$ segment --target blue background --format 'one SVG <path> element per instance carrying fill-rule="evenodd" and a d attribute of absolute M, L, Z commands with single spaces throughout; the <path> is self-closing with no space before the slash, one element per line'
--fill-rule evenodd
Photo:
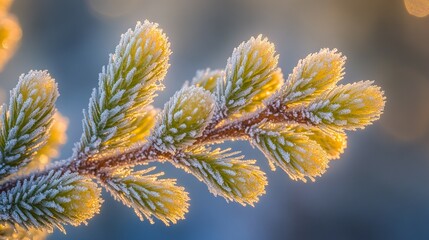
<path fill-rule="evenodd" d="M 429 239 L 429 43 L 429 17 L 417 18 L 408 14 L 401 0 L 367 0 L 353 1 L 331 0 L 311 1 L 299 0 L 230 1 L 226 0 L 214 1 L 186 0 L 182 1 L 94 0 L 59 1 L 55 0 L 17 0 L 11 10 L 18 18 L 24 33 L 19 49 L 0 76 L 0 87 L 6 91 L 14 87 L 20 74 L 32 69 L 48 69 L 58 82 L 61 95 L 57 105 L 60 111 L 69 118 L 68 141 L 62 152 L 62 157 L 69 157 L 73 144 L 80 138 L 82 109 L 86 108 L 92 88 L 97 86 L 98 74 L 118 42 L 120 34 L 140 20 L 148 19 L 159 23 L 169 37 L 173 51 L 170 70 L 165 81 L 167 87 L 154 102 L 160 108 L 186 80 L 190 80 L 197 69 L 212 68 L 223 68 L 234 47 L 253 36 L 262 33 L 275 43 L 280 57 L 280 65 L 286 77 L 299 59 L 324 47 L 337 48 L 348 57 L 344 82 L 372 79 L 386 91 L 388 101 L 382 119 L 363 131 L 350 132 L 348 146 L 340 160 L 332 161 L 326 174 L 314 183 L 293 182 L 281 171 L 271 172 L 262 154 L 245 143 L 233 142 L 230 146 L 245 153 L 248 158 L 259 160 L 259 164 L 267 173 L 269 184 L 264 195 L 254 208 L 226 202 L 221 198 L 212 196 L 204 185 L 189 175 L 173 168 L 170 164 L 159 164 L 168 177 L 178 178 L 178 183 L 186 187 L 191 197 L 191 207 L 186 219 L 168 228 L 158 221 L 152 226 L 148 221 L 140 222 L 132 210 L 115 201 L 104 191 L 105 200 L 100 214 L 91 219 L 88 226 L 67 227 L 67 236 L 57 231 L 48 239 L 78 239 L 82 240 L 115 239 L 187 239 L 191 240 L 234 239 Z"/>

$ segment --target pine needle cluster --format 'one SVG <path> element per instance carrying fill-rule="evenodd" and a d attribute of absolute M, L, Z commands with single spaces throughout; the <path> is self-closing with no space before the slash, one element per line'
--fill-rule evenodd
<path fill-rule="evenodd" d="M 58 147 L 64 143 L 67 120 L 54 108 L 58 95 L 57 84 L 47 71 L 32 71 L 21 76 L 16 87 L 11 91 L 9 103 L 1 108 L 0 127 L 0 237 L 16 239 L 31 238 L 42 239 L 55 228 L 65 231 L 63 226 L 85 224 L 98 212 L 102 203 L 101 187 L 106 189 L 116 200 L 133 209 L 139 218 L 153 223 L 156 218 L 169 226 L 184 218 L 189 206 L 189 196 L 184 187 L 178 185 L 176 179 L 165 178 L 163 173 L 147 165 L 153 162 L 168 162 L 194 176 L 206 185 L 211 193 L 231 202 L 254 206 L 265 192 L 268 177 L 256 164 L 256 160 L 247 159 L 238 151 L 211 146 L 233 140 L 246 140 L 265 154 L 272 169 L 281 168 L 292 180 L 313 181 L 326 172 L 331 160 L 338 159 L 345 149 L 347 140 L 346 131 L 364 128 L 379 118 L 382 113 L 385 102 L 384 92 L 371 81 L 364 81 L 343 85 L 338 84 L 344 75 L 345 57 L 336 50 L 323 49 L 302 59 L 286 79 L 278 65 L 279 56 L 273 43 L 261 35 L 244 42 L 234 49 L 224 69 L 200 70 L 192 80 L 172 96 L 162 109 L 156 109 L 151 104 L 158 92 L 164 88 L 163 81 L 169 67 L 170 43 L 158 24 L 144 21 L 122 35 L 118 45 L 99 75 L 99 86 L 94 89 L 87 108 L 83 113 L 83 132 L 70 158 L 49 165 L 49 160 L 58 155 Z M 134 170 L 137 165 L 143 170 Z"/>

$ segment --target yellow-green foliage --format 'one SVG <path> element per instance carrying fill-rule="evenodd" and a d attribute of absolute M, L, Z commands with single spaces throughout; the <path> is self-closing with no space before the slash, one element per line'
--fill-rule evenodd
<path fill-rule="evenodd" d="M 225 150 L 217 149 L 213 150 L 200 147 L 189 151 L 175 159 L 175 166 L 181 168 L 194 175 L 199 180 L 205 183 L 209 186 L 209 191 L 215 195 L 219 195 L 223 197 L 228 201 L 235 201 L 243 205 L 247 204 L 252 205 L 258 201 L 260 196 L 265 193 L 265 188 L 267 181 L 264 173 L 255 164 L 256 160 L 243 160 L 243 156 L 236 152 L 231 152 L 229 148 Z"/>
<path fill-rule="evenodd" d="M 48 174 L 36 177 L 34 175 L 17 182 L 15 186 L 8 190 L 1 193 L 0 202 L 0 206 L 8 206 L 7 208 L 3 207 L 0 210 L 0 220 L 4 221 L 11 224 L 15 223 L 27 229 L 34 228 L 47 231 L 52 231 L 55 226 L 64 232 L 63 224 L 69 224 L 75 226 L 84 223 L 98 213 L 102 201 L 100 198 L 100 190 L 97 185 L 87 178 L 74 173 L 51 170 Z"/>
<path fill-rule="evenodd" d="M 327 154 L 321 146 L 315 141 L 310 139 L 310 138 L 305 132 L 301 132 L 292 126 L 288 127 L 284 127 L 279 125 L 265 125 L 259 129 L 255 141 L 256 146 L 262 151 L 269 161 L 270 166 L 274 171 L 278 166 L 287 173 L 291 179 L 306 181 L 306 177 L 314 181 L 315 177 L 319 176 L 325 172 L 328 166 L 328 159 Z"/>
<path fill-rule="evenodd" d="M 278 57 L 275 53 L 275 49 L 274 44 L 270 43 L 267 38 L 262 38 L 262 34 L 256 38 L 252 38 L 248 41 L 241 44 L 233 51 L 232 56 L 228 59 L 225 71 L 225 78 L 219 81 L 216 90 L 216 95 L 223 115 L 227 116 L 236 112 L 251 104 L 254 97 L 262 91 L 262 87 L 269 83 L 279 69 L 277 67 Z"/>
<path fill-rule="evenodd" d="M 385 105 L 385 98 L 381 89 L 377 86 L 373 86 L 373 81 L 362 81 L 351 84 L 341 85 L 327 92 L 310 104 L 308 108 L 310 112 L 316 116 L 312 123 L 319 124 L 323 124 L 335 128 L 350 130 L 354 130 L 358 128 L 363 128 L 379 118 Z"/>
<path fill-rule="evenodd" d="M 122 202 L 127 206 L 133 208 L 138 217 L 142 220 L 147 219 L 154 224 L 153 216 L 166 224 L 175 223 L 180 219 L 184 219 L 184 215 L 188 212 L 189 202 L 188 194 L 183 187 L 177 186 L 175 179 L 159 179 L 165 173 L 150 173 L 156 168 L 152 167 L 145 170 L 134 172 L 129 169 L 118 169 L 112 174 L 111 178 L 106 181 L 105 185 L 114 197 Z"/>
<path fill-rule="evenodd" d="M 299 61 L 297 66 L 293 70 L 284 86 L 283 93 L 283 97 L 284 103 L 291 104 L 296 102 L 303 103 L 310 101 L 325 91 L 334 87 L 336 83 L 342 79 L 344 74 L 344 66 L 346 58 L 335 50 L 323 49 L 317 53 L 311 54 L 304 59 Z"/>
<path fill-rule="evenodd" d="M 280 69 L 279 70 L 273 73 L 270 79 L 266 84 L 262 86 L 259 93 L 254 96 L 253 97 L 250 104 L 246 106 L 243 110 L 246 112 L 255 112 L 258 108 L 262 108 L 264 106 L 264 102 L 268 99 L 280 89 L 284 82 L 283 75 Z"/>
<path fill-rule="evenodd" d="M 37 152 L 42 147 L 47 143 L 48 133 L 51 126 L 53 116 L 55 112 L 55 102 L 58 96 L 57 85 L 54 80 L 46 71 L 30 71 L 29 73 L 20 77 L 17 87 L 11 91 L 10 102 L 9 107 L 5 106 L 1 109 L 0 140 L 0 176 L 6 176 L 17 171 L 22 167 L 29 163 L 31 159 Z"/>
<path fill-rule="evenodd" d="M 215 70 L 210 70 L 209 68 L 205 70 L 201 70 L 197 71 L 196 76 L 193 78 L 192 83 L 193 84 L 204 89 L 213 93 L 215 91 L 217 83 L 219 78 L 224 78 L 224 71 L 219 69 Z"/>
<path fill-rule="evenodd" d="M 196 138 L 200 136 L 212 117 L 215 103 L 211 93 L 199 87 L 191 86 L 190 87 L 186 87 L 176 93 L 166 104 L 163 111 L 159 114 L 159 119 L 151 138 L 155 146 L 159 149 L 167 149 L 170 151 L 174 151 L 178 148 L 189 146 L 194 142 Z"/>
<path fill-rule="evenodd" d="M 295 126 L 296 131 L 301 132 L 308 133 L 307 136 L 312 140 L 316 142 L 320 145 L 327 154 L 329 159 L 338 159 L 343 152 L 346 147 L 347 143 L 347 136 L 344 131 L 338 130 L 336 131 L 329 128 L 307 126 L 303 127 L 298 125 L 299 126 Z"/>
<path fill-rule="evenodd" d="M 226 141 L 245 140 L 260 149 L 267 158 L 272 169 L 281 168 L 292 180 L 313 181 L 327 171 L 331 159 L 338 159 L 347 146 L 347 130 L 363 128 L 379 118 L 384 108 L 385 98 L 380 88 L 369 81 L 337 86 L 344 74 L 345 57 L 336 50 L 323 49 L 300 60 L 286 81 L 278 65 L 279 56 L 275 52 L 274 44 L 259 36 L 239 45 L 228 60 L 224 70 L 206 70 L 197 72 L 190 86 L 186 83 L 159 111 L 150 105 L 159 90 L 163 89 L 162 82 L 169 66 L 170 45 L 166 36 L 157 24 L 145 21 L 122 35 L 119 44 L 100 74 L 98 88 L 93 91 L 88 108 L 84 113 L 82 138 L 75 146 L 73 156 L 63 161 L 46 166 L 51 158 L 58 156 L 58 147 L 64 143 L 67 120 L 55 111 L 55 101 L 58 95 L 56 83 L 46 71 L 32 71 L 20 78 L 17 87 L 11 91 L 9 104 L 2 107 L 0 122 L 0 238 L 44 238 L 47 232 L 57 228 L 64 231 L 64 226 L 85 223 L 99 212 L 102 201 L 97 183 L 109 191 L 115 199 L 132 208 L 141 220 L 148 219 L 152 224 L 156 218 L 168 225 L 184 219 L 189 207 L 189 197 L 184 187 L 178 186 L 175 179 L 161 179 L 162 173 L 153 173 L 154 167 L 148 167 L 134 172 L 134 166 L 145 165 L 153 161 L 169 162 L 191 174 L 207 185 L 210 192 L 232 202 L 254 206 L 265 192 L 267 179 L 254 160 L 245 160 L 239 152 L 228 149 L 213 148 L 209 145 Z"/>
<path fill-rule="evenodd" d="M 167 37 L 156 24 L 146 21 L 142 23 L 138 22 L 134 30 L 129 29 L 121 38 L 114 54 L 110 55 L 109 64 L 102 69 L 99 78 L 99 88 L 94 90 L 84 120 L 84 131 L 75 151 L 75 155 L 91 155 L 103 150 L 109 150 L 120 147 L 129 147 L 132 142 L 128 140 L 133 136 L 129 133 L 139 127 L 133 119 L 138 117 L 147 105 L 151 103 L 156 95 L 156 91 L 163 89 L 162 82 L 169 66 L 170 44 Z"/>
<path fill-rule="evenodd" d="M 41 170 L 45 168 L 53 158 L 59 157 L 59 148 L 65 143 L 67 139 L 66 132 L 68 125 L 68 119 L 62 115 L 58 112 L 56 112 L 53 117 L 52 125 L 49 131 L 47 140 L 45 145 L 39 149 L 39 150 L 30 162 L 26 166 L 19 170 L 17 174 L 21 175 L 30 173 L 35 170 Z"/>
<path fill-rule="evenodd" d="M 137 127 L 132 131 L 130 139 L 129 138 L 130 143 L 140 143 L 144 141 L 145 141 L 146 137 L 150 135 L 151 128 L 152 129 L 153 129 L 156 122 L 156 117 L 159 112 L 159 109 L 157 109 L 152 106 L 148 106 L 144 108 L 136 115 L 133 125 Z"/>

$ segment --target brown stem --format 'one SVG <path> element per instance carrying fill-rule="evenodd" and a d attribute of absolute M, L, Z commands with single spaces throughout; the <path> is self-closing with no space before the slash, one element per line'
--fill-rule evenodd
<path fill-rule="evenodd" d="M 107 154 L 95 157 L 78 157 L 65 162 L 65 163 L 56 165 L 36 174 L 38 176 L 42 175 L 51 170 L 57 170 L 75 172 L 92 177 L 96 177 L 104 181 L 108 176 L 108 170 L 112 168 L 123 166 L 133 166 L 147 162 L 156 161 L 169 160 L 173 159 L 175 154 L 180 152 L 173 153 L 161 151 L 154 147 L 153 142 L 148 142 L 139 147 L 135 147 L 115 154 Z M 270 105 L 262 110 L 245 118 L 232 121 L 222 124 L 218 127 L 213 126 L 207 129 L 202 136 L 196 139 L 195 144 L 211 144 L 221 142 L 225 140 L 247 140 L 250 136 L 250 130 L 254 127 L 266 122 L 276 123 L 283 122 L 291 122 L 312 125 L 311 120 L 307 117 L 309 113 L 304 110 L 299 110 L 289 109 L 285 106 L 275 107 L 275 105 Z M 23 176 L 23 177 L 7 181 L 0 186 L 0 192 L 6 191 L 16 185 L 19 180 L 29 176 Z"/>
<path fill-rule="evenodd" d="M 289 110 L 286 106 L 277 107 L 270 105 L 265 108 L 259 112 L 246 118 L 230 122 L 213 129 L 209 129 L 206 134 L 197 139 L 196 144 L 207 144 L 221 142 L 226 139 L 235 140 L 239 140 L 246 139 L 251 136 L 249 136 L 249 132 L 251 128 L 259 125 L 266 122 L 274 123 L 291 122 L 309 125 L 313 125 L 312 121 L 307 117 L 308 113 L 304 110 L 297 110 L 293 109 Z"/>

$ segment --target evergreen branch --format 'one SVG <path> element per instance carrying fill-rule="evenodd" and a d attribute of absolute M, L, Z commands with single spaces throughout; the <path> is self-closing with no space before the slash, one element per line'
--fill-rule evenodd
<path fill-rule="evenodd" d="M 306 177 L 314 181 L 316 176 L 320 176 L 325 172 L 328 167 L 328 159 L 326 153 L 322 147 L 308 137 L 305 133 L 297 131 L 294 127 L 286 127 L 279 125 L 266 124 L 257 130 L 254 137 L 255 141 L 252 143 L 255 145 L 262 151 L 269 161 L 271 169 L 274 170 L 279 167 L 285 171 L 292 180 L 301 180 L 306 182 Z"/>
<path fill-rule="evenodd" d="M 173 163 L 176 167 L 181 168 L 193 175 L 199 180 L 205 183 L 208 187 L 209 191 L 216 196 L 219 195 L 223 197 L 228 201 L 235 201 L 245 206 L 247 204 L 253 206 L 265 192 L 265 188 L 267 181 L 264 172 L 260 171 L 258 166 L 254 165 L 256 160 L 242 160 L 244 156 L 238 154 L 240 152 L 232 152 L 228 149 L 224 150 L 218 149 L 212 150 L 201 147 L 193 149 L 182 154 L 176 155 Z"/>
<path fill-rule="evenodd" d="M 189 202 L 188 194 L 183 187 L 177 186 L 175 179 L 158 179 L 164 173 L 151 173 L 156 167 L 152 167 L 138 172 L 133 172 L 129 169 L 118 169 L 103 181 L 106 188 L 114 197 L 115 199 L 120 201 L 129 207 L 132 207 L 140 220 L 148 219 L 152 223 L 154 223 L 153 218 L 154 217 L 164 222 L 167 226 L 171 223 L 176 224 L 177 220 L 184 219 L 184 215 L 188 212 Z"/>
<path fill-rule="evenodd" d="M 322 49 L 317 53 L 309 54 L 305 59 L 300 60 L 289 76 L 287 81 L 280 92 L 282 101 L 282 103 L 290 105 L 294 103 L 298 103 L 300 104 L 308 102 L 315 98 L 322 93 L 334 87 L 336 83 L 342 79 L 344 74 L 344 66 L 346 58 L 342 54 L 337 52 L 337 50 Z"/>
<path fill-rule="evenodd" d="M 377 86 L 372 85 L 373 81 L 361 81 L 351 84 L 341 85 L 326 92 L 308 106 L 308 111 L 314 115 L 315 117 L 310 120 L 315 124 L 322 124 L 337 129 L 355 130 L 359 128 L 363 129 L 363 128 L 379 118 L 383 111 L 385 103 L 385 99 L 384 92 Z"/>
<path fill-rule="evenodd" d="M 36 154 L 30 162 L 16 173 L 16 175 L 23 175 L 28 174 L 36 170 L 40 170 L 45 168 L 50 162 L 54 158 L 59 157 L 59 148 L 66 143 L 67 137 L 66 132 L 68 125 L 68 119 L 62 115 L 57 111 L 53 116 L 53 120 L 52 125 L 48 133 L 48 137 L 44 146 L 40 148 Z"/>
<path fill-rule="evenodd" d="M 194 144 L 203 145 L 207 144 L 220 143 L 226 140 L 251 140 L 255 135 L 255 126 L 259 126 L 265 123 L 290 123 L 294 124 L 298 123 L 304 126 L 315 126 L 309 111 L 302 109 L 288 109 L 287 107 L 279 105 L 277 100 L 273 105 L 268 106 L 264 109 L 252 115 L 226 123 L 220 126 L 207 129 L 204 134 L 192 140 Z M 133 166 L 155 161 L 162 161 L 175 159 L 176 154 L 181 155 L 180 148 L 175 152 L 157 147 L 155 147 L 155 142 L 151 141 L 142 145 L 134 147 L 118 152 L 99 157 L 94 160 L 91 158 L 76 158 L 69 162 L 55 168 L 62 168 L 74 172 L 78 172 L 85 175 L 96 176 L 99 178 L 105 177 L 106 170 L 117 167 Z M 15 185 L 13 182 L 8 182 L 0 186 L 0 191 L 3 191 Z"/>
<path fill-rule="evenodd" d="M 0 220 L 12 224 L 16 224 L 27 229 L 34 228 L 46 231 L 51 231 L 55 227 L 65 232 L 63 225 L 69 224 L 75 226 L 85 222 L 99 212 L 101 202 L 100 195 L 100 189 L 90 179 L 68 171 L 55 170 L 51 170 L 38 176 L 33 175 L 17 181 L 16 185 L 7 191 L 2 191 L 0 195 Z"/>
<path fill-rule="evenodd" d="M 149 139 L 153 142 L 154 147 L 161 151 L 172 151 L 189 146 L 196 141 L 196 140 L 203 132 L 212 118 L 215 102 L 211 94 L 207 91 L 199 87 L 191 86 L 189 87 L 185 87 L 176 93 L 165 105 L 164 110 L 160 113 L 158 121 Z"/>
<path fill-rule="evenodd" d="M 369 81 L 335 86 L 343 76 L 344 57 L 339 53 L 325 49 L 300 61 L 284 84 L 274 45 L 262 37 L 252 38 L 235 49 L 224 70 L 209 70 L 198 72 L 191 86 L 185 86 L 170 99 L 160 113 L 149 105 L 159 89 L 163 88 L 162 81 L 166 73 L 170 53 L 168 40 L 157 25 L 146 21 L 123 35 L 107 66 L 100 75 L 98 89 L 94 89 L 83 123 L 84 132 L 71 158 L 30 175 L 18 173 L 4 178 L 27 164 L 36 156 L 40 158 L 50 153 L 41 148 L 46 142 L 54 111 L 54 103 L 57 96 L 56 85 L 46 72 L 33 72 L 23 77 L 12 92 L 9 108 L 3 107 L 0 125 L 0 176 L 4 181 L 0 186 L 0 223 L 31 229 L 51 230 L 55 227 L 63 231 L 66 224 L 77 225 L 84 222 L 98 212 L 101 202 L 99 197 L 100 191 L 91 179 L 96 179 L 118 200 L 133 208 L 139 217 L 153 222 L 153 218 L 158 218 L 167 225 L 183 218 L 188 209 L 189 195 L 171 179 L 158 179 L 162 174 L 150 173 L 154 168 L 133 172 L 132 167 L 154 161 L 169 161 L 205 182 L 212 193 L 244 205 L 253 205 L 265 191 L 267 183 L 265 175 L 255 164 L 254 160 L 246 161 L 236 152 L 218 149 L 212 150 L 207 146 L 225 141 L 246 140 L 263 152 L 273 169 L 280 167 L 294 180 L 313 180 L 325 172 L 331 159 L 337 159 L 347 145 L 345 131 L 364 127 L 380 117 L 385 103 L 384 93 Z"/>
<path fill-rule="evenodd" d="M 173 151 L 163 151 L 166 150 L 155 146 L 156 142 L 150 141 L 140 145 L 136 146 L 117 152 L 113 152 L 109 154 L 93 158 L 75 158 L 58 165 L 53 166 L 53 169 L 62 169 L 65 171 L 77 172 L 84 175 L 95 176 L 101 179 L 105 178 L 109 169 L 120 167 L 130 167 L 154 161 L 172 160 L 183 154 L 181 150 Z M 267 122 L 278 123 L 286 122 L 307 124 L 311 124 L 310 120 L 303 115 L 299 115 L 295 112 L 289 111 L 285 108 L 278 109 L 273 107 L 265 109 L 256 114 L 242 118 L 208 130 L 205 134 L 195 138 L 194 144 L 201 145 L 220 143 L 226 140 L 250 140 L 255 134 L 255 127 Z M 0 187 L 0 192 L 8 189 L 15 185 L 13 181 L 4 183 Z"/>
<path fill-rule="evenodd" d="M 143 108 L 152 102 L 156 95 L 156 91 L 163 89 L 162 82 L 169 66 L 170 44 L 164 33 L 159 29 L 157 24 L 146 21 L 142 24 L 138 22 L 134 30 L 129 29 L 126 33 L 122 35 L 114 54 L 110 55 L 109 64 L 103 68 L 99 76 L 99 87 L 93 91 L 87 113 L 85 110 L 83 124 L 84 132 L 74 151 L 75 156 L 81 154 L 89 156 L 105 150 L 111 150 L 120 147 L 127 147 L 132 136 L 130 133 L 137 128 L 135 119 Z"/>
<path fill-rule="evenodd" d="M 52 118 L 55 112 L 55 102 L 58 96 L 57 85 L 46 71 L 31 71 L 26 75 L 21 75 L 17 87 L 11 91 L 10 102 L 9 107 L 5 106 L 1 109 L 0 130 L 0 176 L 4 177 L 17 171 L 28 163 L 40 148 L 44 146 L 48 137 L 48 133 L 52 122 Z"/>
<path fill-rule="evenodd" d="M 248 41 L 241 44 L 233 51 L 232 56 L 228 59 L 225 71 L 225 78 L 218 81 L 215 93 L 218 103 L 219 111 L 218 109 L 219 118 L 223 119 L 232 114 L 244 108 L 252 103 L 253 97 L 261 92 L 262 87 L 272 80 L 274 73 L 278 71 L 277 64 L 279 55 L 275 55 L 275 51 L 274 44 L 270 43 L 267 38 L 262 39 L 262 34 L 256 38 L 252 38 Z"/>

